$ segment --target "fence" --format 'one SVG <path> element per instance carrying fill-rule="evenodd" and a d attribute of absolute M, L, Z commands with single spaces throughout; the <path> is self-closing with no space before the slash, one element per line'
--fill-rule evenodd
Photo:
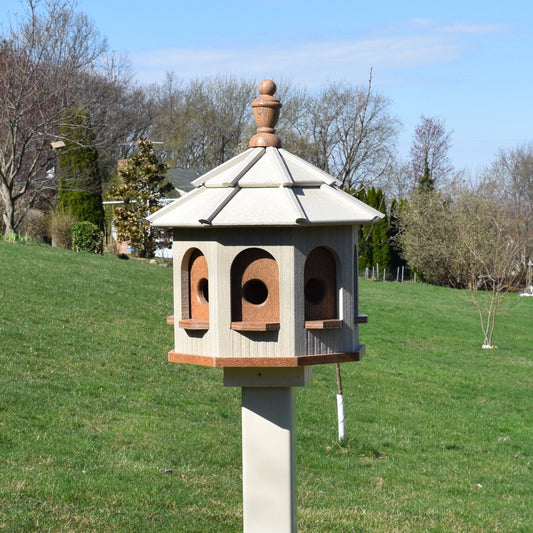
<path fill-rule="evenodd" d="M 417 277 L 416 273 L 402 266 L 395 269 L 385 269 L 387 268 L 380 269 L 379 264 L 372 267 L 366 267 L 363 273 L 364 279 L 379 281 L 397 282 L 401 283 L 408 282 L 417 283 Z"/>

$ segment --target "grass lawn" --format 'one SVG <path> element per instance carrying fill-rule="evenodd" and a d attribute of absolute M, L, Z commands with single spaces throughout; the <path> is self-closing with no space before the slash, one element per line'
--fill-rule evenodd
<path fill-rule="evenodd" d="M 0 529 L 9 532 L 236 532 L 242 529 L 241 487 L 240 390 L 223 387 L 221 370 L 167 363 L 166 354 L 172 346 L 172 328 L 164 322 L 172 307 L 172 269 L 148 264 L 69 252 L 39 245 L 0 243 Z M 298 532 L 533 532 L 533 298 L 509 297 L 495 330 L 496 350 L 480 350 L 483 339 L 475 309 L 462 292 L 431 286 L 361 281 L 361 312 L 370 314 L 370 324 L 360 326 L 367 353 L 362 362 L 342 365 L 349 442 L 342 448 L 336 442 L 335 374 L 332 366 L 315 367 L 313 382 L 297 392 Z"/>

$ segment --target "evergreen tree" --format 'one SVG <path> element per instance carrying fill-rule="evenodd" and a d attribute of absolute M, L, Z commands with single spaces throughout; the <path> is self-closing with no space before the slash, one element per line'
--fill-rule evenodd
<path fill-rule="evenodd" d="M 110 194 L 113 199 L 122 201 L 124 203 L 115 209 L 115 215 L 114 224 L 117 231 L 119 240 L 129 241 L 131 246 L 136 249 L 140 257 L 153 257 L 157 246 L 170 246 L 171 241 L 167 231 L 150 226 L 146 217 L 160 208 L 160 200 L 166 196 L 174 187 L 166 180 L 167 165 L 160 160 L 149 141 L 142 139 L 138 143 L 138 152 L 126 160 L 125 166 L 119 170 L 119 177 L 122 181 L 121 185 L 110 188 Z"/>
<path fill-rule="evenodd" d="M 391 260 L 390 256 L 391 252 L 389 240 L 390 232 L 390 226 L 388 217 L 386 216 L 374 224 L 368 225 L 360 225 L 359 230 L 359 270 L 363 271 L 367 268 L 371 268 L 379 264 L 380 269 L 391 269 Z M 368 189 L 361 188 L 357 192 L 353 189 L 346 191 L 354 196 L 368 205 L 383 213 L 386 213 L 386 208 L 384 196 L 381 187 L 377 189 L 373 187 Z"/>
<path fill-rule="evenodd" d="M 372 225 L 361 225 L 359 228 L 359 269 L 362 271 L 367 268 L 371 268 L 373 264 L 371 240 Z M 361 189 L 358 194 L 359 199 L 369 205 L 371 200 L 371 192 L 364 189 Z"/>
<path fill-rule="evenodd" d="M 391 272 L 406 265 L 406 261 L 401 257 L 401 248 L 398 239 L 398 234 L 400 230 L 399 216 L 399 211 L 407 202 L 407 200 L 400 200 L 399 202 L 395 199 L 393 199 L 390 207 L 389 222 L 388 241 L 389 239 L 390 264 Z"/>
<path fill-rule="evenodd" d="M 421 176 L 418 181 L 418 186 L 419 190 L 426 191 L 435 191 L 435 180 L 433 179 L 428 160 L 428 156 L 426 155 L 424 163 L 424 170 Z"/>
<path fill-rule="evenodd" d="M 58 181 L 59 188 L 58 195 L 58 207 L 60 211 L 69 213 L 80 221 L 88 221 L 96 225 L 99 229 L 103 230 L 105 217 L 102 202 L 101 176 L 98 163 L 98 153 L 94 146 L 95 137 L 91 127 L 89 113 L 85 110 L 74 108 L 66 111 L 60 131 L 60 135 L 66 145 L 61 150 L 59 158 Z"/>
<path fill-rule="evenodd" d="M 389 234 L 389 221 L 387 215 L 371 226 L 371 239 L 372 259 L 374 265 L 379 265 L 380 270 L 386 269 L 390 271 L 390 250 L 388 234 Z M 383 193 L 381 188 L 376 189 L 372 188 L 372 197 L 373 203 L 372 207 L 386 214 L 386 208 Z"/>

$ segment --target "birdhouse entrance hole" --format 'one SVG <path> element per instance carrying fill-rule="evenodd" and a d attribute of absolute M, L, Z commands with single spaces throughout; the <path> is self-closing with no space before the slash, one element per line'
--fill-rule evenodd
<path fill-rule="evenodd" d="M 322 280 L 314 278 L 308 280 L 305 285 L 305 297 L 306 301 L 313 305 L 317 305 L 321 303 L 326 297 L 327 291 L 326 287 Z"/>
<path fill-rule="evenodd" d="M 258 279 L 252 279 L 247 281 L 243 287 L 243 298 L 249 303 L 256 305 L 261 305 L 265 303 L 268 297 L 268 289 L 264 282 Z"/>
<path fill-rule="evenodd" d="M 202 278 L 198 281 L 197 288 L 197 295 L 199 302 L 203 304 L 207 304 L 209 302 L 208 281 L 206 278 Z"/>

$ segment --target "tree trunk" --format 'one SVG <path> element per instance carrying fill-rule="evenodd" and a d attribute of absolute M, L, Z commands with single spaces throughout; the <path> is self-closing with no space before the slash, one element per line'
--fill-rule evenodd
<path fill-rule="evenodd" d="M 0 194 L 2 201 L 2 209 L 3 207 L 2 217 L 4 228 L 4 240 L 7 240 L 11 234 L 15 231 L 15 212 L 14 207 L 11 196 L 8 191 L 5 190 L 6 188 L 4 184 L 2 184 L 2 191 L 1 189 Z"/>

